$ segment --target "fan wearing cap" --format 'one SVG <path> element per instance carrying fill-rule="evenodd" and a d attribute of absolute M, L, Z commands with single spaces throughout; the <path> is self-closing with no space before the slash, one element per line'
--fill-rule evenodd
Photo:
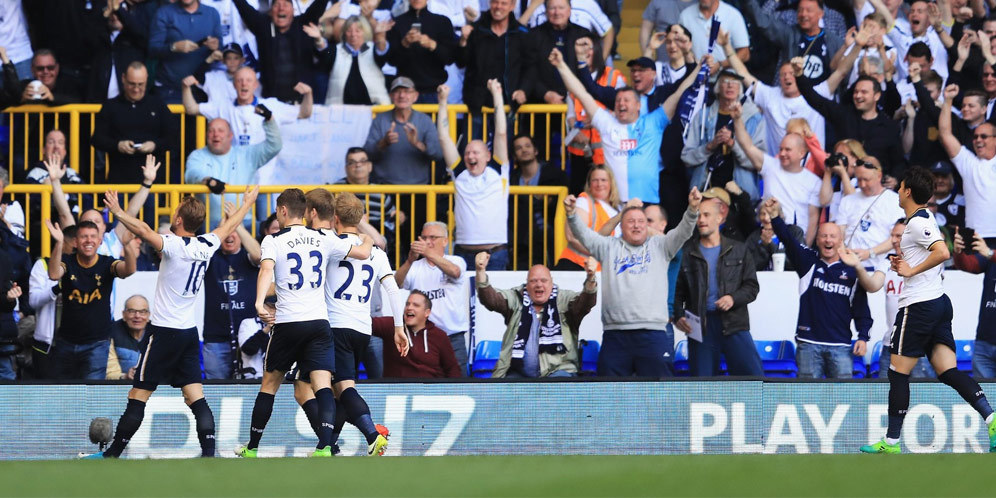
<path fill-rule="evenodd" d="M 691 184 L 706 190 L 713 186 L 723 186 L 734 180 L 747 195 L 755 202 L 760 196 L 756 170 L 743 150 L 734 140 L 730 110 L 731 106 L 739 101 L 743 91 L 742 83 L 744 78 L 729 69 L 719 73 L 714 89 L 716 98 L 710 106 L 696 113 L 688 125 L 681 159 L 689 169 Z M 743 121 L 755 147 L 765 150 L 766 123 L 758 108 L 750 101 L 745 101 L 742 107 Z"/>
<path fill-rule="evenodd" d="M 205 93 L 208 101 L 220 100 L 227 101 L 236 101 L 238 94 L 234 86 L 234 77 L 236 72 L 245 65 L 245 58 L 243 50 L 238 44 L 230 43 L 223 48 L 221 61 L 224 69 L 212 69 L 205 72 L 203 78 L 204 83 L 201 87 Z M 254 94 L 256 98 L 260 98 L 262 94 L 257 84 Z M 213 57 L 208 60 L 213 60 Z"/>
<path fill-rule="evenodd" d="M 955 227 L 965 227 L 965 198 L 960 193 L 955 183 L 952 164 L 948 161 L 939 161 L 929 168 L 934 178 L 933 201 L 937 207 L 935 218 L 939 225 L 946 228 L 953 233 Z"/>
<path fill-rule="evenodd" d="M 720 187 L 712 187 L 703 192 L 703 199 L 716 199 L 724 221 L 721 227 L 721 232 L 723 236 L 742 242 L 746 241 L 748 236 L 756 229 L 757 225 L 754 218 L 753 204 L 749 196 L 734 182 L 730 180 L 727 184 L 725 189 Z"/>
<path fill-rule="evenodd" d="M 582 104 L 586 112 L 592 116 L 592 124 L 602 137 L 606 163 L 613 171 L 617 179 L 621 200 L 637 198 L 645 202 L 660 203 L 659 186 L 659 173 L 663 168 L 660 151 L 664 131 L 668 128 L 682 94 L 693 82 L 693 78 L 686 78 L 674 93 L 658 107 L 651 109 L 649 113 L 641 113 L 639 93 L 636 89 L 627 87 L 617 90 L 613 113 L 602 109 L 565 61 L 559 50 L 554 49 L 549 56 L 550 63 L 556 67 L 567 88 Z M 651 71 L 649 85 L 653 85 L 653 71 Z"/>
<path fill-rule="evenodd" d="M 431 117 L 412 108 L 419 96 L 416 86 L 412 79 L 404 76 L 398 76 L 391 83 L 389 96 L 394 107 L 392 111 L 378 114 L 372 121 L 364 147 L 374 166 L 374 171 L 385 184 L 406 184 L 423 185 L 430 184 L 431 162 L 442 159 L 442 153 L 439 147 L 436 129 Z"/>

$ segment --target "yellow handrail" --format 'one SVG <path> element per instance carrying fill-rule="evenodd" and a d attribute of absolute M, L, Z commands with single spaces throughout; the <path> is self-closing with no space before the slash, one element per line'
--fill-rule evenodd
<path fill-rule="evenodd" d="M 552 261 L 546 260 L 547 238 L 543 237 L 542 245 L 543 259 L 533 259 L 534 246 L 540 243 L 534 240 L 529 229 L 529 255 L 518 255 L 515 242 L 518 232 L 518 216 L 508 212 L 512 226 L 513 239 L 509 241 L 512 258 L 526 257 L 529 263 L 544 263 L 551 267 L 566 245 L 565 227 L 567 222 L 562 202 L 567 195 L 567 188 L 550 186 L 540 187 L 510 186 L 510 195 L 514 200 L 519 196 L 543 196 L 544 223 L 547 228 L 546 210 L 550 201 L 556 202 L 553 226 L 554 230 L 554 248 Z M 333 193 L 350 192 L 361 197 L 365 194 L 404 195 L 424 195 L 426 199 L 426 221 L 435 221 L 439 195 L 454 196 L 455 190 L 452 184 L 442 185 L 298 185 L 260 186 L 260 195 L 267 199 L 267 215 L 272 204 L 270 196 L 280 193 L 287 188 L 295 187 L 307 191 L 317 188 L 323 188 Z M 50 235 L 43 220 L 51 218 L 51 186 L 43 184 L 15 184 L 5 188 L 5 195 L 40 195 L 41 219 L 36 221 L 41 229 L 41 250 L 43 256 L 48 256 L 51 250 Z M 207 187 L 199 184 L 167 185 L 156 185 L 152 186 L 150 198 L 154 199 L 156 213 L 167 212 L 171 214 L 184 194 L 209 194 Z M 93 195 L 97 198 L 107 190 L 116 190 L 121 193 L 130 194 L 137 192 L 141 186 L 134 184 L 108 185 L 81 185 L 67 184 L 62 186 L 65 194 Z M 245 186 L 227 184 L 225 192 L 229 194 L 240 194 L 245 191 Z M 395 260 L 400 262 L 400 226 L 396 226 Z M 397 210 L 410 218 L 412 213 L 405 206 L 397 205 Z M 29 214 L 31 198 L 26 196 L 25 212 Z M 384 232 L 383 204 L 380 231 Z M 31 239 L 31 227 L 25 226 L 26 232 Z M 528 205 L 531 215 L 533 210 L 531 201 Z M 450 222 L 450 237 L 451 241 L 453 226 Z M 482 222 L 488 222 L 486 213 Z M 535 219 L 530 215 L 530 224 Z"/>

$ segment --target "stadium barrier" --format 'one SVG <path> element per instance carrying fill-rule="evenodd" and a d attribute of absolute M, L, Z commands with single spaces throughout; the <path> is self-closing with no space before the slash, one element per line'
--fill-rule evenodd
<path fill-rule="evenodd" d="M 95 118 L 102 106 L 98 104 L 72 104 L 63 106 L 51 107 L 40 105 L 29 105 L 7 108 L 0 115 L 0 120 L 7 128 L 6 133 L 0 133 L 0 143 L 7 141 L 7 163 L 11 179 L 21 178 L 36 162 L 43 159 L 45 132 L 54 129 L 61 129 L 67 136 L 67 159 L 69 166 L 93 183 L 98 175 L 98 165 L 108 161 L 92 145 L 90 140 L 95 124 Z M 565 158 L 566 146 L 562 139 L 567 108 L 564 104 L 526 104 L 516 109 L 509 133 L 509 139 L 521 131 L 534 135 L 543 133 L 542 140 L 537 139 L 540 153 L 546 161 Z M 186 159 L 190 152 L 205 145 L 206 120 L 201 116 L 190 116 L 185 119 L 183 105 L 174 104 L 169 106 L 178 123 L 175 128 L 179 132 L 177 150 L 167 152 L 163 166 L 166 180 L 183 179 Z M 451 137 L 460 144 L 466 144 L 466 137 L 481 138 L 481 131 L 473 129 L 466 104 L 448 105 Z M 434 122 L 438 113 L 438 104 L 416 104 L 412 108 L 431 116 Z M 482 124 L 483 136 L 487 135 L 494 109 L 484 107 Z M 373 115 L 393 110 L 393 105 L 370 106 Z M 436 163 L 432 163 L 432 183 L 444 175 L 436 175 Z M 105 177 L 112 165 L 108 164 L 102 170 Z M 561 159 L 558 164 L 563 168 L 565 163 Z M 506 112 L 512 109 L 506 105 Z"/>
<path fill-rule="evenodd" d="M 563 201 L 567 194 L 567 187 L 535 187 L 509 186 L 512 206 L 509 211 L 511 227 L 509 242 L 513 263 L 516 267 L 520 259 L 530 263 L 543 263 L 551 266 L 556 262 L 550 260 L 551 254 L 554 259 L 566 246 L 565 226 L 566 222 Z M 453 213 L 454 187 L 450 185 L 302 185 L 297 187 L 307 191 L 316 188 L 324 188 L 334 193 L 353 192 L 370 207 L 370 194 L 381 194 L 393 196 L 397 209 L 394 217 L 395 227 L 400 226 L 400 212 L 409 217 L 417 202 L 424 202 L 428 222 L 436 220 L 441 207 L 448 213 L 450 240 L 453 241 L 454 219 Z M 25 215 L 25 239 L 32 240 L 36 231 L 41 230 L 41 255 L 50 255 L 51 241 L 44 221 L 52 212 L 51 186 L 16 184 L 5 188 L 5 194 L 22 202 Z M 156 209 L 155 228 L 159 226 L 159 216 L 170 216 L 184 194 L 209 194 L 206 185 L 153 185 L 150 197 Z M 103 193 L 110 188 L 129 194 L 136 192 L 141 186 L 130 184 L 126 185 L 63 185 L 64 192 L 69 195 L 92 196 L 93 205 L 100 207 L 103 203 Z M 264 219 L 273 211 L 278 194 L 290 185 L 271 186 L 260 186 L 260 199 L 250 214 L 253 220 Z M 544 227 L 554 227 L 554 236 L 534 237 L 534 230 L 527 230 L 525 245 L 520 239 L 520 211 L 529 216 L 524 219 L 531 221 L 541 214 Z M 407 233 L 398 233 L 388 251 L 398 262 L 408 254 L 401 254 L 402 241 L 415 240 L 421 229 L 421 224 L 409 223 Z M 375 226 L 381 233 L 385 233 L 385 222 L 389 221 L 381 202 L 379 226 Z M 244 192 L 245 186 L 226 185 L 226 194 L 240 194 Z M 205 222 L 205 230 L 212 228 L 207 226 L 211 214 L 209 209 Z M 250 228 L 252 235 L 256 235 L 257 226 L 254 222 Z M 517 248 L 527 246 L 526 254 L 520 254 Z M 408 202 L 402 202 L 403 194 Z M 144 216 L 144 208 L 139 215 Z"/>
<path fill-rule="evenodd" d="M 739 381 L 613 382 L 564 382 L 362 383 L 357 387 L 369 405 L 374 420 L 389 427 L 392 434 L 387 455 L 418 456 L 504 454 L 629 454 L 856 453 L 858 446 L 881 439 L 887 427 L 887 382 L 781 382 Z M 74 457 L 77 452 L 97 450 L 87 439 L 87 428 L 93 417 L 109 417 L 115 425 L 126 405 L 127 384 L 84 385 L 0 384 L 0 428 L 0 460 Z M 986 428 L 980 416 L 950 388 L 936 382 L 912 383 L 912 401 L 903 432 L 904 451 L 916 453 L 983 452 L 988 449 Z M 143 426 L 131 440 L 124 458 L 196 457 L 200 453 L 193 416 L 176 389 L 162 388 L 148 401 Z M 219 456 L 232 457 L 232 450 L 246 439 L 258 384 L 207 384 L 204 390 L 217 422 L 216 433 Z M 260 457 L 305 456 L 314 450 L 315 436 L 305 416 L 295 402 L 288 384 L 278 395 L 260 447 Z M 366 448 L 359 431 L 347 424 L 339 443 L 343 455 L 361 455 Z M 989 393 L 996 392 L 996 383 L 983 385 Z"/>

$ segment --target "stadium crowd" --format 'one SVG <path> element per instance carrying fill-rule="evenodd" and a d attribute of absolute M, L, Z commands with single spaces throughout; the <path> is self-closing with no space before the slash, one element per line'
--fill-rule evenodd
<path fill-rule="evenodd" d="M 62 193 L 62 183 L 142 184 L 126 203 L 129 215 L 154 212 L 148 188 L 161 182 L 207 184 L 211 227 L 235 213 L 236 195 L 223 193 L 225 184 L 251 184 L 282 149 L 281 126 L 311 117 L 315 104 L 394 105 L 374 118 L 365 141 L 347 150 L 345 178 L 320 178 L 316 183 L 418 185 L 454 182 L 454 241 L 445 222 L 430 222 L 423 199 L 373 194 L 358 229 L 381 247 L 400 242 L 408 258 L 392 262 L 398 287 L 411 290 L 403 317 L 413 349 L 405 358 L 382 344 L 393 337 L 392 323 L 375 321 L 365 363 L 367 377 L 455 377 L 468 375 L 470 275 L 485 306 L 503 315 L 506 325 L 495 377 L 573 376 L 582 373 L 578 326 L 595 302 L 595 273 L 601 270 L 603 339 L 596 372 L 609 376 L 672 376 L 675 328 L 691 336 L 687 361 L 692 375 L 763 375 L 761 360 L 751 338 L 747 306 L 759 293 L 758 270 L 793 270 L 801 277 L 796 358 L 799 377 L 851 378 L 852 356 L 863 356 L 872 343 L 868 293 L 885 292 L 888 331 L 892 329 L 902 282 L 886 255 L 897 254 L 906 219 L 897 192 L 906 176 L 929 171 L 935 187 L 929 204 L 953 256 L 944 266 L 985 275 L 972 367 L 975 377 L 996 378 L 996 255 L 996 176 L 996 4 L 987 0 L 732 0 L 651 0 L 638 32 L 643 56 L 627 61 L 628 76 L 613 67 L 622 0 L 358 0 L 86 0 L 3 1 L 0 14 L 1 106 L 101 103 L 90 141 L 100 153 L 94 179 L 68 167 L 66 133 L 55 126 L 3 114 L 6 126 L 44 133 L 43 159 L 30 168 L 0 167 L 0 197 L 10 183 L 50 184 L 61 266 L 41 257 L 39 240 L 25 240 L 25 210 L 13 196 L 2 197 L 0 240 L 0 378 L 132 379 L 151 305 L 139 295 L 127 299 L 122 320 L 110 320 L 111 285 L 137 271 L 157 269 L 159 255 L 87 200 Z M 254 309 L 261 238 L 280 229 L 273 217 L 257 220 L 247 217 L 202 270 L 204 278 L 203 371 L 208 379 L 258 378 L 269 331 Z M 529 232 L 552 241 L 554 205 L 510 197 L 507 186 L 567 186 L 567 249 L 545 257 L 556 266 L 513 265 L 510 254 L 523 252 Z M 167 103 L 208 119 L 206 146 L 188 155 L 184 178 L 169 178 L 159 166 L 180 141 Z M 506 112 L 485 116 L 481 108 L 566 103 L 565 122 L 509 137 Z M 467 104 L 472 135 L 453 141 L 446 105 Z M 492 290 L 487 271 L 529 270 L 523 287 Z M 559 289 L 549 270 L 587 271 L 584 289 Z M 565 158 L 541 147 L 547 139 L 567 145 Z M 412 108 L 416 103 L 440 105 L 436 119 Z M 535 218 L 526 217 L 516 203 L 534 202 Z M 13 142 L 3 159 L 29 154 Z M 443 164 L 448 178 L 433 178 L 431 163 Z M 415 240 L 401 240 L 411 227 L 421 232 Z M 259 221 L 259 239 L 244 229 Z M 517 229 L 520 247 L 509 246 Z"/>

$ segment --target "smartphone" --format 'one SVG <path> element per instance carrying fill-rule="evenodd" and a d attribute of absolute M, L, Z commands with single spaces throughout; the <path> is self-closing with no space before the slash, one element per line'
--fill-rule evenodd
<path fill-rule="evenodd" d="M 420 22 L 416 22 L 411 25 L 411 29 L 420 32 L 422 24 Z"/>
<path fill-rule="evenodd" d="M 975 235 L 975 229 L 967 227 L 961 227 L 958 231 L 962 238 L 965 246 L 963 250 L 963 254 L 976 254 L 972 246 L 974 241 Z"/>

